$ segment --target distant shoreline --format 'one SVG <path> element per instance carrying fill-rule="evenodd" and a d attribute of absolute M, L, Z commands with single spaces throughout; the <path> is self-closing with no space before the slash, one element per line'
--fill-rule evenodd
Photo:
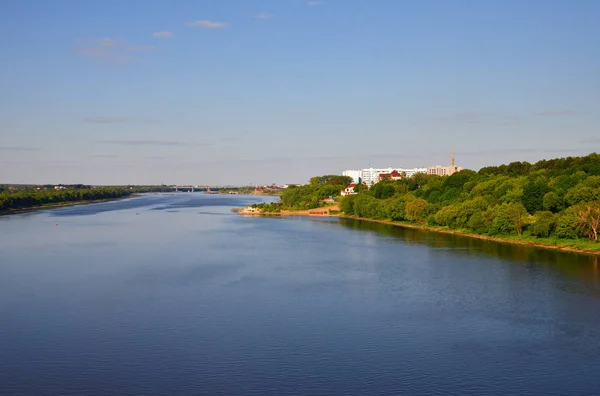
<path fill-rule="evenodd" d="M 327 210 L 327 214 L 315 213 L 332 207 L 326 208 L 298 211 L 282 211 L 277 213 L 243 212 L 244 208 L 232 211 L 241 215 L 252 217 L 265 216 L 279 216 L 283 217 L 290 216 L 323 217 L 332 217 L 384 224 L 400 227 L 416 229 L 447 234 L 451 234 L 484 240 L 495 242 L 534 247 L 589 255 L 600 256 L 600 250 L 584 249 L 567 246 L 554 245 L 541 242 L 535 242 L 523 240 L 489 236 L 470 233 L 457 230 L 453 230 L 436 227 L 398 222 L 387 220 L 381 220 L 349 216 L 337 213 L 331 213 Z"/>
<path fill-rule="evenodd" d="M 127 199 L 138 198 L 142 196 L 141 194 L 134 194 L 124 197 L 115 198 L 111 198 L 96 200 L 85 200 L 81 201 L 65 202 L 53 204 L 31 207 L 14 209 L 12 210 L 0 212 L 0 216 L 6 216 L 10 215 L 27 213 L 32 212 L 36 212 L 45 210 L 49 210 L 79 205 L 86 205 L 100 203 L 119 201 Z"/>

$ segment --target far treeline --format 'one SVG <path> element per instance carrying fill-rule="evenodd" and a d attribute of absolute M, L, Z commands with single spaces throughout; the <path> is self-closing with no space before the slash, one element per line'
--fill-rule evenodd
<path fill-rule="evenodd" d="M 333 175 L 327 175 L 323 176 L 316 176 L 311 178 L 309 184 L 300 186 L 292 185 L 285 189 L 281 195 L 280 202 L 265 204 L 267 203 L 252 205 L 261 209 L 265 212 L 278 212 L 283 209 L 288 210 L 304 210 L 317 208 L 323 206 L 323 199 L 339 196 L 341 191 L 345 189 L 352 181 L 352 177 Z"/>
<path fill-rule="evenodd" d="M 0 186 L 0 212 L 5 212 L 17 209 L 24 209 L 43 206 L 50 206 L 83 201 L 94 201 L 123 198 L 135 193 L 170 191 L 170 188 L 166 186 L 121 186 L 99 187 L 92 188 L 91 186 L 77 184 L 79 185 L 60 185 L 58 190 L 53 186 L 34 186 L 30 185 L 24 186 Z"/>
<path fill-rule="evenodd" d="M 507 165 L 485 167 L 478 171 L 464 170 L 449 176 L 417 174 L 411 178 L 394 181 L 384 179 L 370 188 L 362 188 L 358 194 L 345 197 L 340 200 L 340 208 L 346 215 L 372 219 L 388 220 L 440 227 L 472 233 L 500 237 L 515 235 L 520 239 L 546 239 L 546 243 L 556 244 L 562 240 L 576 240 L 584 238 L 597 243 L 600 224 L 600 155 L 593 153 L 584 157 L 571 157 L 540 161 L 534 164 L 526 162 L 514 162 Z"/>

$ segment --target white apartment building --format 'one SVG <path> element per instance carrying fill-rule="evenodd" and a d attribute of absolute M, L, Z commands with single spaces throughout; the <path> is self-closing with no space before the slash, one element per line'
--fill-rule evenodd
<path fill-rule="evenodd" d="M 342 173 L 345 177 L 346 176 L 352 177 L 354 183 L 361 183 L 363 182 L 370 186 L 377 183 L 380 179 L 380 174 L 390 174 L 395 171 L 399 173 L 404 174 L 408 177 L 412 177 L 417 173 L 427 173 L 427 168 L 394 168 L 390 167 L 388 168 L 367 168 L 360 170 L 347 170 Z"/>
<path fill-rule="evenodd" d="M 381 174 L 387 174 L 388 175 L 395 171 L 406 176 L 408 179 L 418 173 L 443 176 L 450 175 L 457 172 L 459 172 L 464 169 L 455 165 L 454 153 L 452 153 L 451 162 L 451 166 L 444 166 L 438 165 L 430 167 L 412 168 L 367 168 L 360 170 L 347 170 L 343 172 L 343 175 L 352 177 L 353 183 L 359 183 L 363 182 L 370 186 L 379 182 Z"/>
<path fill-rule="evenodd" d="M 347 170 L 342 173 L 343 176 L 347 176 L 352 178 L 352 183 L 358 184 L 362 183 L 362 171 L 360 170 Z"/>
<path fill-rule="evenodd" d="M 418 173 L 427 173 L 427 168 L 412 168 L 408 169 L 399 169 L 400 174 L 401 173 L 403 172 L 407 175 L 406 176 L 410 178 L 411 177 Z"/>
<path fill-rule="evenodd" d="M 379 175 L 383 173 L 390 173 L 395 169 L 391 168 L 369 168 L 367 169 L 362 169 L 362 181 L 369 186 L 376 184 L 379 180 Z"/>

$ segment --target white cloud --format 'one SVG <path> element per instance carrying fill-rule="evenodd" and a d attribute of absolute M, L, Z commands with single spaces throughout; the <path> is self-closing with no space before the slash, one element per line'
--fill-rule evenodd
<path fill-rule="evenodd" d="M 564 110 L 550 110 L 540 111 L 536 113 L 537 115 L 544 116 L 566 115 L 572 115 L 576 114 L 576 112 L 572 110 L 562 109 Z"/>
<path fill-rule="evenodd" d="M 105 140 L 101 141 L 96 142 L 98 143 L 112 145 L 135 146 L 207 146 L 210 144 L 204 143 L 193 142 L 183 141 L 176 141 L 154 140 Z"/>
<path fill-rule="evenodd" d="M 156 32 L 151 35 L 156 38 L 160 38 L 167 39 L 174 38 L 175 36 L 172 32 L 166 31 L 159 31 L 161 32 Z"/>
<path fill-rule="evenodd" d="M 98 116 L 94 117 L 88 117 L 83 120 L 87 123 L 98 124 L 104 124 L 127 123 L 132 123 L 136 122 L 139 123 L 160 123 L 160 120 L 154 119 L 147 119 L 141 118 L 137 119 L 126 117 L 113 117 Z"/>
<path fill-rule="evenodd" d="M 212 29 L 219 29 L 226 28 L 229 26 L 227 23 L 204 20 L 200 20 L 196 21 L 188 22 L 186 24 L 187 26 L 196 27 L 202 27 Z"/>
<path fill-rule="evenodd" d="M 77 50 L 78 54 L 89 57 L 102 59 L 114 63 L 126 63 L 134 59 L 128 54 L 134 52 L 146 52 L 156 50 L 156 47 L 151 45 L 131 45 L 125 42 L 107 38 L 100 38 L 98 39 L 88 40 L 83 47 Z"/>
<path fill-rule="evenodd" d="M 269 19 L 273 18 L 273 15 L 266 13 L 259 13 L 253 16 L 255 17 L 253 18 L 258 19 Z"/>
<path fill-rule="evenodd" d="M 23 151 L 35 151 L 39 150 L 39 148 L 26 146 L 0 146 L 0 151 L 14 151 L 18 152 Z"/>
<path fill-rule="evenodd" d="M 95 44 L 101 47 L 104 47 L 109 48 L 113 47 L 118 43 L 114 40 L 109 38 L 100 38 L 102 39 L 98 39 L 94 40 Z"/>

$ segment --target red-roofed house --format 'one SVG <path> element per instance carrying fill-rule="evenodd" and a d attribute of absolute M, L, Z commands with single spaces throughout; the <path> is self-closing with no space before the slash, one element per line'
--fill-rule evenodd
<path fill-rule="evenodd" d="M 390 173 L 383 173 L 379 174 L 379 178 L 380 180 L 383 179 L 388 178 L 392 180 L 401 180 L 403 177 L 401 173 L 396 170 L 394 170 Z"/>
<path fill-rule="evenodd" d="M 351 184 L 347 187 L 341 192 L 341 195 L 344 196 L 350 195 L 357 194 L 354 190 L 354 187 L 357 185 L 354 183 L 352 184 Z"/>

